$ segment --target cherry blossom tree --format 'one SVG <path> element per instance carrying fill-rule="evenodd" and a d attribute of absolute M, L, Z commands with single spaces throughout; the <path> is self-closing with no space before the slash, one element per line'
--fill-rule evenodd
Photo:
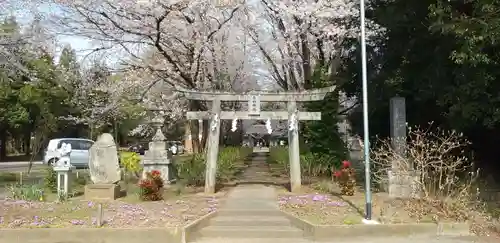
<path fill-rule="evenodd" d="M 32 0 L 0 0 L 0 21 L 3 22 L 0 26 L 0 65 L 13 72 L 22 72 L 29 75 L 29 70 L 24 65 L 27 60 L 41 56 L 48 52 L 53 54 L 54 46 L 54 36 L 45 31 L 47 26 L 44 26 L 43 17 L 39 10 L 41 2 Z M 15 50 L 19 50 L 29 48 L 29 51 L 37 56 L 21 56 Z M 9 26 L 9 22 L 15 24 L 17 31 L 12 31 Z M 18 29 L 18 27 L 23 27 Z"/>
<path fill-rule="evenodd" d="M 124 88 L 113 87 L 121 93 L 135 89 L 138 92 L 126 92 L 129 96 L 143 101 L 146 107 L 166 105 L 158 100 L 170 99 L 170 93 L 178 87 L 190 89 L 223 89 L 233 86 L 224 81 L 239 79 L 244 65 L 237 61 L 225 63 L 236 66 L 228 69 L 220 61 L 228 56 L 221 48 L 213 46 L 219 43 L 226 44 L 223 32 L 233 19 L 237 18 L 244 4 L 231 4 L 217 7 L 209 1 L 194 0 L 190 1 L 127 1 L 98 0 L 82 1 L 74 0 L 72 1 L 54 1 L 60 10 L 58 14 L 52 16 L 51 21 L 60 34 L 78 36 L 93 40 L 95 47 L 94 52 L 107 52 L 120 57 L 120 68 L 126 78 L 115 84 Z M 194 110 L 206 109 L 204 102 L 192 101 L 183 105 L 175 106 Z M 170 111 L 170 119 L 183 112 L 179 110 Z M 191 132 L 197 136 L 198 129 L 194 128 Z M 192 127 L 197 127 L 197 122 L 193 122 Z M 166 107 L 172 107 L 169 103 Z"/>
<path fill-rule="evenodd" d="M 352 0 L 333 0 L 328 1 L 316 0 L 260 0 L 249 13 L 255 21 L 250 22 L 245 26 L 252 39 L 257 43 L 268 66 L 269 71 L 273 79 L 282 89 L 289 90 L 311 89 L 311 82 L 316 68 L 320 68 L 331 75 L 331 79 L 334 79 L 342 58 L 354 50 L 353 45 L 346 45 L 348 41 L 359 37 L 359 12 L 358 1 Z M 368 20 L 368 36 L 371 37 L 379 34 L 383 31 Z"/>

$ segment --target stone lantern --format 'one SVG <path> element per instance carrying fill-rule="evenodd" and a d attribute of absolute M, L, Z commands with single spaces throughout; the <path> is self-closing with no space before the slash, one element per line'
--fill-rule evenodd
<path fill-rule="evenodd" d="M 151 124 L 155 129 L 155 133 L 152 140 L 149 144 L 149 149 L 145 153 L 145 155 L 141 163 L 143 167 L 143 178 L 145 178 L 147 173 L 156 170 L 160 172 L 161 176 L 165 183 L 171 183 L 174 179 L 173 171 L 172 156 L 171 152 L 167 149 L 166 138 L 161 129 L 164 123 L 164 119 L 161 115 L 157 115 L 156 117 L 152 119 Z"/>

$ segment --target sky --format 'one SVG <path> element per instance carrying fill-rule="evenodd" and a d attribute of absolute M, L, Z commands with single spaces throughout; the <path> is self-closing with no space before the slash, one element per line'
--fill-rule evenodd
<path fill-rule="evenodd" d="M 80 60 L 87 55 L 90 51 L 88 50 L 92 48 L 91 42 L 82 37 L 70 36 L 56 36 L 57 45 L 56 48 L 56 59 L 62 48 L 66 45 L 71 45 L 73 49 L 75 49 L 77 55 Z M 20 9 L 9 13 L 16 16 L 16 20 L 22 25 L 26 27 L 32 22 L 34 18 L 30 11 L 25 11 L 24 9 Z M 37 10 L 47 15 L 56 13 L 61 12 L 57 6 L 45 4 L 45 5 L 38 6 Z"/>
<path fill-rule="evenodd" d="M 57 39 L 58 43 L 61 46 L 67 45 L 67 44 L 71 45 L 74 50 L 75 50 L 78 57 L 80 59 L 89 53 L 89 49 L 92 47 L 90 41 L 82 37 L 72 36 L 58 36 Z M 51 5 L 53 6 L 47 6 L 41 7 L 41 11 L 45 12 L 48 14 L 61 13 L 60 9 L 56 6 Z"/>
<path fill-rule="evenodd" d="M 67 44 L 71 45 L 74 50 L 75 50 L 78 57 L 80 59 L 82 58 L 90 52 L 89 50 L 92 46 L 89 41 L 83 38 L 79 37 L 72 37 L 66 36 L 64 37 L 58 37 L 58 42 L 62 45 L 67 45 Z"/>
<path fill-rule="evenodd" d="M 75 50 L 79 60 L 80 61 L 86 62 L 93 59 L 88 58 L 88 54 L 91 53 L 91 49 L 93 48 L 92 41 L 82 37 L 74 36 L 56 36 L 56 45 L 54 50 L 55 54 L 55 59 L 58 60 L 60 54 L 63 47 L 69 44 Z M 33 20 L 33 16 L 31 11 L 26 11 L 21 8 L 18 10 L 12 12 L 20 23 L 25 26 L 29 26 L 29 25 Z M 64 14 L 61 8 L 57 6 L 53 5 L 45 4 L 46 5 L 41 5 L 36 8 L 36 11 L 43 14 L 47 16 L 57 14 Z M 261 60 L 259 55 L 253 54 L 253 62 L 256 62 L 255 72 L 254 74 L 259 77 L 257 80 L 262 81 L 263 77 L 267 76 L 268 74 L 266 69 L 262 67 L 263 60 Z M 112 65 L 116 63 L 122 54 L 113 53 L 115 54 L 106 57 L 108 64 Z M 247 43 L 245 40 L 245 44 Z"/>

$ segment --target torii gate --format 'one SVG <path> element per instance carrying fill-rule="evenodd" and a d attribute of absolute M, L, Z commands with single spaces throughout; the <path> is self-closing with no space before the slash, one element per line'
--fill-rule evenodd
<path fill-rule="evenodd" d="M 215 193 L 217 162 L 219 146 L 220 126 L 220 119 L 275 120 L 288 120 L 289 128 L 288 142 L 289 146 L 290 175 L 291 191 L 294 192 L 300 190 L 301 184 L 301 175 L 298 128 L 297 120 L 321 120 L 321 112 L 299 112 L 297 108 L 297 102 L 317 101 L 323 100 L 326 94 L 335 90 L 335 86 L 325 88 L 295 92 L 276 92 L 254 91 L 242 94 L 227 92 L 211 92 L 189 90 L 178 88 L 176 90 L 184 94 L 187 99 L 208 101 L 212 101 L 211 111 L 188 111 L 186 115 L 187 119 L 192 120 L 208 119 L 211 120 L 208 141 L 207 161 L 206 166 L 205 193 Z M 248 111 L 221 111 L 221 101 L 244 101 L 248 102 Z M 287 102 L 287 111 L 260 111 L 260 101 L 267 102 Z"/>

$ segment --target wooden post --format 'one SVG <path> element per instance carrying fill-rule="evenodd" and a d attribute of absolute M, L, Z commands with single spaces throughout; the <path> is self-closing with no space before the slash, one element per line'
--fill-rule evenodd
<path fill-rule="evenodd" d="M 301 187 L 301 177 L 300 156 L 299 145 L 298 124 L 299 121 L 297 116 L 295 121 L 296 125 L 296 128 L 291 130 L 289 129 L 288 139 L 289 149 L 290 176 L 291 190 L 292 192 L 296 192 L 300 191 Z M 289 122 L 291 122 L 292 116 L 296 111 L 297 107 L 296 101 L 288 101 Z"/>
<path fill-rule="evenodd" d="M 206 174 L 205 181 L 205 193 L 210 194 L 216 193 L 215 192 L 217 164 L 219 146 L 220 126 L 221 118 L 220 120 L 221 102 L 218 98 L 212 101 L 212 115 L 211 122 L 209 125 L 208 150 L 207 151 Z M 214 122 L 215 115 L 217 115 L 217 119 L 215 129 L 212 128 L 212 125 Z"/>

